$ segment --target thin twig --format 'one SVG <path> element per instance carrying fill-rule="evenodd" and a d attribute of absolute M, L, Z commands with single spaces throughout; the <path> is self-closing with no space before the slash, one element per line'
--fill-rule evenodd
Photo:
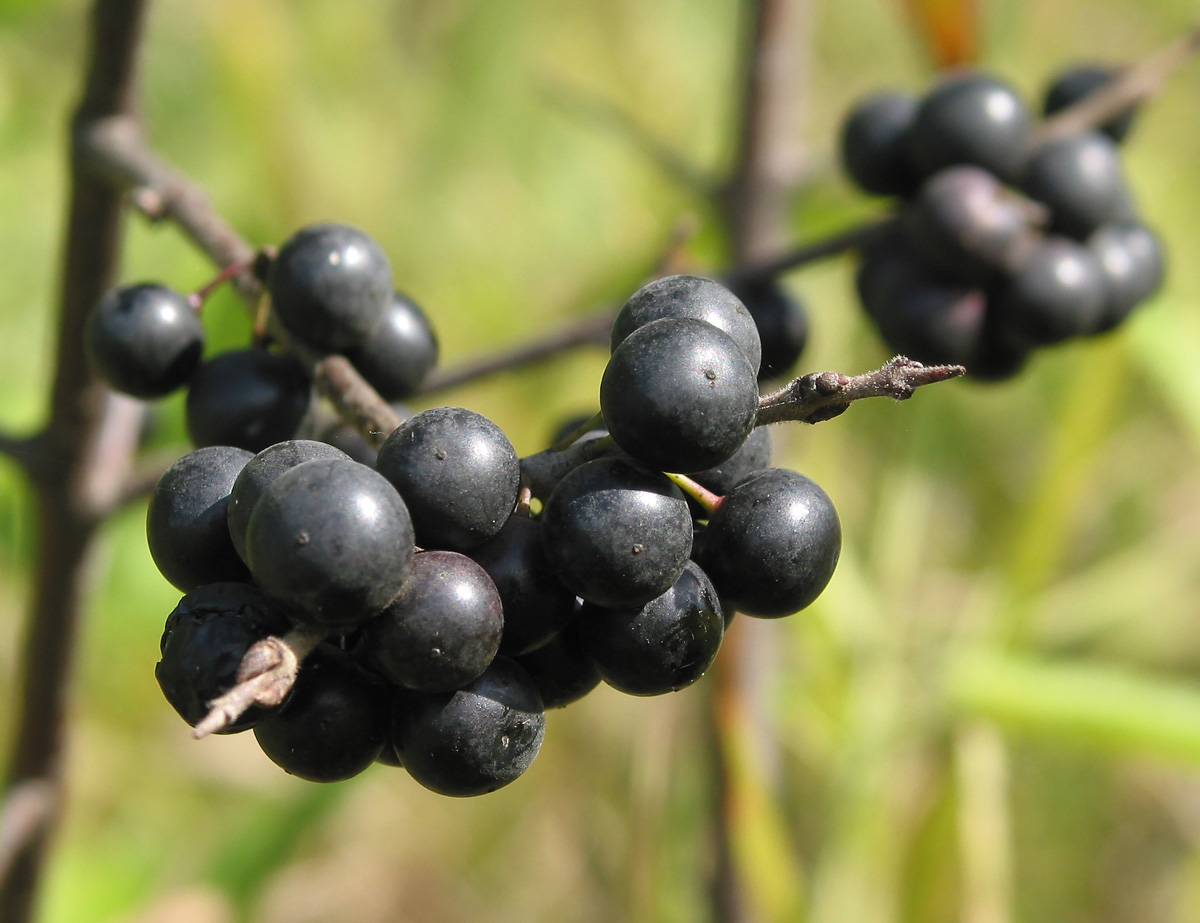
<path fill-rule="evenodd" d="M 899 218 L 889 213 L 879 217 L 870 219 L 824 238 L 804 243 L 785 253 L 737 269 L 733 277 L 734 282 L 750 283 L 768 280 L 793 269 L 852 250 L 858 250 L 868 246 L 888 233 L 896 227 Z"/>
<path fill-rule="evenodd" d="M 331 355 L 317 362 L 314 368 L 314 380 L 319 391 L 332 402 L 342 418 L 356 428 L 373 447 L 378 448 L 383 442 L 403 421 L 391 405 L 381 399 L 378 394 L 360 375 L 350 361 L 339 355 Z"/>
<path fill-rule="evenodd" d="M 812 373 L 795 379 L 782 389 L 762 398 L 755 425 L 767 425 L 783 422 L 818 423 L 842 414 L 854 401 L 875 397 L 889 397 L 899 401 L 909 399 L 918 387 L 955 378 L 965 374 L 965 367 L 953 365 L 927 366 L 903 356 L 896 356 L 878 370 L 851 377 L 835 372 Z"/>
<path fill-rule="evenodd" d="M 1168 77 L 1200 51 L 1200 23 L 1192 27 L 1186 34 L 1121 72 L 1099 89 L 1048 119 L 1035 129 L 1031 138 L 1031 148 L 1036 148 L 1066 137 L 1095 128 L 1156 95 L 1161 89 Z"/>
<path fill-rule="evenodd" d="M 616 309 L 605 309 L 574 321 L 546 335 L 504 351 L 487 355 L 444 370 L 435 370 L 423 386 L 421 393 L 428 395 L 451 389 L 503 372 L 515 370 L 560 356 L 572 349 L 585 346 L 609 346 L 612 323 L 616 313 Z"/>
<path fill-rule="evenodd" d="M 210 712 L 193 728 L 193 738 L 201 739 L 234 723 L 252 706 L 273 707 L 283 703 L 293 687 L 302 662 L 327 635 L 326 631 L 305 626 L 294 628 L 283 637 L 270 636 L 252 645 L 243 657 L 237 677 L 238 683 L 226 693 L 209 703 Z"/>

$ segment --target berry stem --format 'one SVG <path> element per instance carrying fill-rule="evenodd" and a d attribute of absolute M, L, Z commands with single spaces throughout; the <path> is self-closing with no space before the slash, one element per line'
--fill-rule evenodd
<path fill-rule="evenodd" d="M 577 442 L 562 450 L 548 449 L 521 459 L 522 476 L 534 496 L 545 499 L 568 473 L 586 462 L 599 458 L 617 454 L 619 450 L 610 436 Z"/>
<path fill-rule="evenodd" d="M 195 311 L 199 312 L 210 296 L 224 284 L 234 279 L 241 274 L 248 271 L 253 267 L 255 260 L 251 258 L 250 262 L 232 262 L 222 268 L 215 277 L 199 289 L 188 296 L 188 302 Z"/>
<path fill-rule="evenodd" d="M 710 515 L 716 512 L 724 501 L 724 497 L 713 492 L 686 475 L 671 473 L 665 473 L 666 477 L 673 481 L 682 491 L 694 500 Z"/>
<path fill-rule="evenodd" d="M 823 238 L 805 243 L 777 256 L 742 267 L 733 273 L 733 282 L 750 283 L 765 281 L 787 272 L 815 262 L 865 247 L 894 229 L 899 219 L 895 215 L 889 213 L 869 219 Z"/>
<path fill-rule="evenodd" d="M 965 373 L 965 367 L 953 365 L 927 366 L 903 356 L 896 356 L 878 370 L 851 377 L 834 372 L 812 373 L 795 379 L 783 388 L 761 398 L 755 426 L 786 422 L 819 423 L 840 415 L 854 401 L 872 397 L 890 397 L 896 400 L 907 400 L 918 387 L 959 377 Z"/>
<path fill-rule="evenodd" d="M 499 373 L 513 370 L 562 355 L 568 350 L 585 346 L 607 346 L 616 309 L 604 309 L 551 332 L 546 335 L 504 351 L 484 356 L 444 370 L 434 370 L 420 392 L 425 395 L 452 389 Z"/>
<path fill-rule="evenodd" d="M 1093 129 L 1156 95 L 1162 88 L 1168 78 L 1200 51 L 1200 22 L 1183 35 L 1125 70 L 1094 93 L 1089 94 L 1044 122 L 1036 128 L 1031 139 L 1031 148 L 1036 148 L 1071 135 Z"/>
<path fill-rule="evenodd" d="M 343 419 L 350 423 L 377 449 L 389 435 L 404 422 L 391 406 L 366 382 L 349 361 L 340 355 L 330 355 L 316 362 L 314 369 L 314 380 L 319 391 L 332 402 Z"/>
<path fill-rule="evenodd" d="M 252 645 L 243 657 L 238 673 L 239 682 L 228 692 L 209 703 L 210 711 L 193 729 L 193 737 L 198 740 L 217 732 L 237 721 L 248 708 L 255 705 L 271 707 L 281 704 L 293 687 L 302 662 L 327 635 L 326 631 L 307 626 L 299 626 L 282 637 L 270 636 Z"/>

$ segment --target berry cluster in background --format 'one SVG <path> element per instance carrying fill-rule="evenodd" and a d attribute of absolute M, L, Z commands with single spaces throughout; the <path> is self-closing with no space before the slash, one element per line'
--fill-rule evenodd
<path fill-rule="evenodd" d="M 657 279 L 636 292 L 614 317 L 610 357 L 598 390 L 601 412 L 544 452 L 522 460 L 500 426 L 466 407 L 435 407 L 408 417 L 375 448 L 360 440 L 354 457 L 332 443 L 347 441 L 337 426 L 312 439 L 318 401 L 301 355 L 340 353 L 386 401 L 413 396 L 436 361 L 436 337 L 422 310 L 394 292 L 388 260 L 371 237 L 344 225 L 305 227 L 259 264 L 272 314 L 252 347 L 202 361 L 201 295 L 189 298 L 158 284 L 123 286 L 105 296 L 90 316 L 89 350 L 97 371 L 116 389 L 147 399 L 187 386 L 188 430 L 197 448 L 170 467 L 155 486 L 147 513 L 147 544 L 159 570 L 184 596 L 166 622 L 156 676 L 169 702 L 199 733 L 253 731 L 266 756 L 291 773 L 313 781 L 343 781 L 377 761 L 404 767 L 422 786 L 456 797 L 490 792 L 523 774 L 542 745 L 546 709 L 565 706 L 603 682 L 630 695 L 656 695 L 688 687 L 712 664 L 734 611 L 765 618 L 782 617 L 810 605 L 830 580 L 840 552 L 840 523 L 829 496 L 802 474 L 770 466 L 771 440 L 758 419 L 763 358 L 770 354 L 774 375 L 796 362 L 807 329 L 801 307 L 771 287 L 758 292 L 756 313 L 718 282 L 686 274 Z"/>
<path fill-rule="evenodd" d="M 1163 274 L 1163 251 L 1157 235 L 1143 223 L 1122 166 L 1118 147 L 1133 126 L 1132 110 L 1090 131 L 1043 137 L 1027 104 L 1009 84 L 993 75 L 972 71 L 947 76 L 920 98 L 901 92 L 880 92 L 861 101 L 849 112 L 841 133 L 841 158 L 847 173 L 865 193 L 899 197 L 897 218 L 863 250 L 856 281 L 861 302 L 890 349 L 926 362 L 962 364 L 977 379 L 1004 379 L 1021 369 L 1034 349 L 1113 330 L 1159 287 Z M 1082 65 L 1063 72 L 1046 89 L 1042 113 L 1049 118 L 1103 88 L 1117 74 L 1113 69 Z"/>

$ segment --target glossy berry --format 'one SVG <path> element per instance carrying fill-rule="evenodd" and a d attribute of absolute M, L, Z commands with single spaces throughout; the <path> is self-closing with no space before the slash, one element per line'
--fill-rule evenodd
<path fill-rule="evenodd" d="M 842 165 L 852 180 L 863 190 L 874 195 L 907 195 L 915 189 L 920 178 L 910 159 L 907 136 L 916 114 L 918 102 L 914 95 L 898 92 L 878 92 L 860 101 L 848 113 L 840 134 L 840 152 Z"/>
<path fill-rule="evenodd" d="M 344 652 L 323 643 L 311 652 L 302 665 L 292 692 L 281 708 L 253 729 L 262 751 L 277 765 L 289 773 L 312 782 L 336 782 L 351 778 L 370 766 L 380 754 L 389 735 L 391 690 L 357 666 Z"/>
<path fill-rule="evenodd" d="M 1164 273 L 1164 253 L 1158 237 L 1148 228 L 1139 224 L 1114 224 L 1101 227 L 1087 240 L 1087 246 L 1097 258 L 1105 283 L 1105 307 L 1096 331 L 1110 330 L 1123 321 L 1136 306 L 1156 292 L 1161 285 Z"/>
<path fill-rule="evenodd" d="M 580 466 L 565 476 L 547 500 L 542 519 L 542 535 L 545 551 L 560 580 L 570 590 L 587 601 L 609 607 L 639 607 L 669 589 L 682 572 L 692 545 L 691 515 L 679 489 L 668 478 L 620 459 L 599 459 Z"/>
<path fill-rule="evenodd" d="M 437 363 L 439 348 L 435 333 L 424 311 L 409 297 L 400 293 L 393 293 L 379 324 L 362 343 L 345 351 L 345 356 L 386 401 L 404 400 L 415 395 Z"/>
<path fill-rule="evenodd" d="M 510 440 L 497 425 L 474 411 L 456 407 L 438 407 L 416 414 L 391 434 L 380 449 L 375 468 L 399 490 L 411 513 L 417 541 L 422 547 L 464 551 L 477 547 L 499 532 L 515 506 L 520 482 L 520 463 Z"/>
<path fill-rule="evenodd" d="M 673 275 L 650 282 L 632 295 L 615 318 L 611 335 L 611 348 L 615 351 L 631 333 L 651 322 L 670 317 L 686 317 L 706 322 L 723 331 L 734 341 L 756 373 L 760 367 L 761 345 L 757 327 L 752 316 L 737 295 L 720 283 L 710 279 L 689 275 Z"/>
<path fill-rule="evenodd" d="M 264 491 L 279 475 L 301 463 L 320 458 L 350 458 L 347 454 L 331 445 L 313 440 L 288 440 L 270 446 L 258 453 L 246 463 L 235 480 L 228 503 L 227 520 L 230 536 L 239 555 L 245 560 L 247 556 L 245 538 L 248 525 L 253 508 Z"/>
<path fill-rule="evenodd" d="M 735 283 L 734 290 L 749 312 L 756 325 L 761 343 L 762 355 L 757 377 L 760 382 L 792 375 L 799 359 L 807 346 L 809 334 L 808 312 L 800 298 L 785 288 L 774 277 L 760 281 Z"/>
<path fill-rule="evenodd" d="M 1116 68 L 1099 65 L 1078 65 L 1059 74 L 1052 82 L 1046 92 L 1043 108 L 1044 115 L 1051 116 L 1092 94 L 1107 84 L 1118 72 Z M 1118 143 L 1122 142 L 1132 128 L 1136 111 L 1136 107 L 1102 124 L 1099 129 Z"/>
<path fill-rule="evenodd" d="M 657 695 L 681 689 L 693 683 L 703 675 L 717 654 L 724 633 L 724 620 L 720 603 L 710 580 L 694 562 L 688 561 L 682 574 L 668 591 L 638 609 L 606 609 L 585 603 L 580 615 L 580 633 L 584 649 L 605 682 L 623 692 L 635 695 Z"/>
<path fill-rule="evenodd" d="M 160 643 L 161 658 L 155 668 L 155 676 L 167 700 L 188 724 L 194 726 L 207 715 L 210 702 L 229 691 L 235 685 L 242 658 L 251 645 L 269 636 L 282 636 L 292 627 L 285 610 L 251 585 L 239 583 L 217 583 L 203 586 L 184 596 L 168 617 Z M 235 722 L 218 732 L 228 734 L 249 729 L 273 711 L 253 705 Z"/>
<path fill-rule="evenodd" d="M 1052 231 L 1082 240 L 1103 224 L 1117 219 L 1125 209 L 1129 196 L 1126 179 L 1115 143 L 1107 136 L 1098 132 L 1087 132 L 1055 141 L 1040 148 L 1030 159 L 1022 176 L 1021 185 L 1028 195 L 1048 206 L 1052 215 Z"/>
<path fill-rule="evenodd" d="M 1046 238 L 1035 248 L 1022 266 L 1009 278 L 994 300 L 998 321 L 1028 343 L 1035 345 L 1048 345 L 1097 331 L 1104 316 L 1106 294 L 1104 276 L 1095 254 L 1085 246 L 1067 238 L 1050 236 Z"/>
<path fill-rule="evenodd" d="M 414 555 L 411 574 L 404 582 L 398 595 L 380 614 L 363 625 L 363 647 L 372 665 L 393 683 L 424 692 L 443 692 L 457 689 L 481 675 L 499 650 L 504 621 L 501 599 L 494 583 L 483 568 L 460 553 L 434 550 Z"/>
<path fill-rule="evenodd" d="M 716 327 L 692 318 L 662 318 L 637 329 L 614 350 L 601 380 L 600 400 L 605 422 L 615 442 L 633 458 L 656 470 L 686 473 L 716 466 L 734 454 L 751 431 L 759 402 L 756 374 L 732 339 Z"/>
<path fill-rule="evenodd" d="M 254 506 L 246 533 L 247 556 L 254 579 L 269 595 L 294 606 L 296 619 L 337 630 L 352 627 L 378 614 L 395 598 L 412 567 L 413 531 L 406 507 L 394 488 L 378 472 L 352 461 L 334 458 L 307 461 L 282 473 L 268 486 Z"/>
<path fill-rule="evenodd" d="M 471 556 L 492 578 L 503 604 L 504 626 L 500 652 L 508 656 L 523 654 L 544 644 L 557 634 L 570 619 L 575 609 L 575 595 L 559 581 L 543 547 L 541 522 L 524 515 L 512 515 L 498 534 L 480 547 L 471 552 Z"/>
<path fill-rule="evenodd" d="M 918 170 L 926 176 L 946 167 L 958 164 L 974 164 L 990 171 L 1007 182 L 1015 179 L 1026 153 L 1031 116 L 1023 100 L 1009 84 L 992 76 L 975 71 L 951 76 L 935 87 L 921 100 L 908 135 L 910 156 Z"/>
<path fill-rule="evenodd" d="M 393 295 L 392 274 L 386 255 L 373 239 L 361 231 L 345 225 L 329 223 L 309 226 L 297 232 L 282 245 L 268 272 L 267 285 L 274 311 L 290 334 L 318 350 L 333 352 L 359 346 L 379 327 Z"/>
<path fill-rule="evenodd" d="M 227 509 L 230 495 L 237 476 L 252 456 L 249 451 L 229 446 L 214 446 L 197 449 L 175 462 L 160 478 L 150 498 L 147 514 L 147 539 L 151 556 L 162 575 L 185 594 L 207 584 L 229 581 L 248 581 L 249 573 L 234 547 L 227 526 Z"/>
<path fill-rule="evenodd" d="M 159 284 L 146 283 L 119 287 L 106 293 L 89 314 L 85 334 L 85 343 L 89 358 L 97 374 L 116 390 L 143 399 L 153 399 L 165 396 L 185 384 L 199 366 L 205 342 L 204 330 L 197 315 L 183 294 Z"/>
<path fill-rule="evenodd" d="M 565 628 L 543 645 L 514 659 L 526 669 L 540 693 L 545 709 L 560 708 L 582 698 L 600 684 L 601 676 L 594 663 L 584 649 L 580 636 L 581 622 L 578 611 Z"/>
<path fill-rule="evenodd" d="M 878 306 L 874 317 L 882 338 L 892 352 L 910 357 L 926 364 L 961 364 L 971 369 L 986 340 L 987 300 L 983 289 L 958 283 L 927 279 L 912 285 L 893 289 L 884 303 Z"/>
<path fill-rule="evenodd" d="M 981 282 L 1016 265 L 1039 237 L 1038 225 L 1045 220 L 1045 209 L 1008 190 L 991 172 L 972 165 L 957 165 L 938 171 L 926 180 L 902 213 L 902 226 L 906 239 L 925 262 L 956 279 L 967 282 Z"/>
<path fill-rule="evenodd" d="M 544 738 L 545 714 L 535 683 L 520 665 L 501 656 L 480 677 L 458 691 L 438 694 L 400 692 L 394 706 L 392 739 L 401 763 L 418 783 L 438 793 L 458 797 L 469 797 L 494 791 L 514 781 L 529 768 L 537 754 Z"/>
<path fill-rule="evenodd" d="M 219 354 L 202 365 L 191 381 L 186 404 L 186 422 L 189 435 L 194 445 L 232 445 L 255 452 L 294 436 L 311 403 L 312 395 L 311 383 L 303 366 L 293 356 L 252 348 Z"/>
<path fill-rule="evenodd" d="M 774 468 L 754 473 L 732 490 L 708 523 L 695 559 L 720 593 L 720 597 L 739 612 L 760 617 L 779 617 L 801 610 L 814 601 L 830 581 L 840 554 L 841 526 L 831 500 L 817 484 L 793 470 Z"/>

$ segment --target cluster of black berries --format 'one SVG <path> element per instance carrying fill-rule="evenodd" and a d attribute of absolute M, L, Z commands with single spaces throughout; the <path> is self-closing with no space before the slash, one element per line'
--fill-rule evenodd
<path fill-rule="evenodd" d="M 177 461 L 160 479 L 150 501 L 147 523 L 149 549 L 161 573 L 185 595 L 166 622 L 156 676 L 168 700 L 190 725 L 204 723 L 214 703 L 248 679 L 280 680 L 269 668 L 296 649 L 303 660 L 283 694 L 227 717 L 224 733 L 253 729 L 264 752 L 286 771 L 317 782 L 347 779 L 376 761 L 403 766 L 416 781 L 437 792 L 463 797 L 496 790 L 525 772 L 542 744 L 546 710 L 577 700 L 603 681 L 629 694 L 655 696 L 697 681 L 714 659 L 733 610 L 763 617 L 781 617 L 811 604 L 830 579 L 840 552 L 840 524 L 829 497 L 812 481 L 791 470 L 771 468 L 768 431 L 755 428 L 762 343 L 753 317 L 728 289 L 705 278 L 674 276 L 647 285 L 628 301 L 613 324 L 613 351 L 599 391 L 604 427 L 522 461 L 498 426 L 467 408 L 439 407 L 415 414 L 387 437 L 370 466 L 319 440 L 288 438 L 256 451 L 237 445 L 204 445 Z M 347 245 L 349 231 L 326 226 L 303 230 L 282 247 L 267 276 L 273 309 L 289 334 L 322 351 L 365 351 L 392 291 L 375 246 Z"/>
<path fill-rule="evenodd" d="M 157 399 L 187 386 L 186 419 L 189 436 L 196 446 L 230 445 L 256 451 L 318 425 L 309 370 L 293 353 L 273 347 L 269 334 L 249 347 L 203 359 L 205 333 L 199 316 L 203 295 L 188 296 L 159 283 L 143 283 L 118 287 L 107 293 L 91 313 L 86 333 L 86 346 L 95 371 L 116 390 L 143 399 Z M 287 336 L 319 352 L 342 352 L 386 401 L 402 401 L 414 395 L 437 362 L 439 344 L 423 310 L 409 297 L 393 290 L 389 261 L 376 242 L 357 229 L 332 223 L 307 227 L 288 240 L 268 266 L 266 282 L 274 313 Z"/>
<path fill-rule="evenodd" d="M 975 377 L 998 380 L 1017 372 L 1035 348 L 1112 330 L 1161 285 L 1164 257 L 1158 237 L 1140 221 L 1116 148 L 1131 128 L 1132 111 L 1094 130 L 1040 142 L 1028 106 L 1008 84 L 992 75 L 971 72 L 952 75 L 920 98 L 892 91 L 870 96 L 852 109 L 842 129 L 842 160 L 851 178 L 868 193 L 901 197 L 899 219 L 888 233 L 864 249 L 857 280 L 860 299 L 889 348 L 927 363 L 961 364 Z M 1048 117 L 1100 89 L 1115 75 L 1110 69 L 1088 66 L 1065 71 L 1047 89 L 1043 110 Z"/>

